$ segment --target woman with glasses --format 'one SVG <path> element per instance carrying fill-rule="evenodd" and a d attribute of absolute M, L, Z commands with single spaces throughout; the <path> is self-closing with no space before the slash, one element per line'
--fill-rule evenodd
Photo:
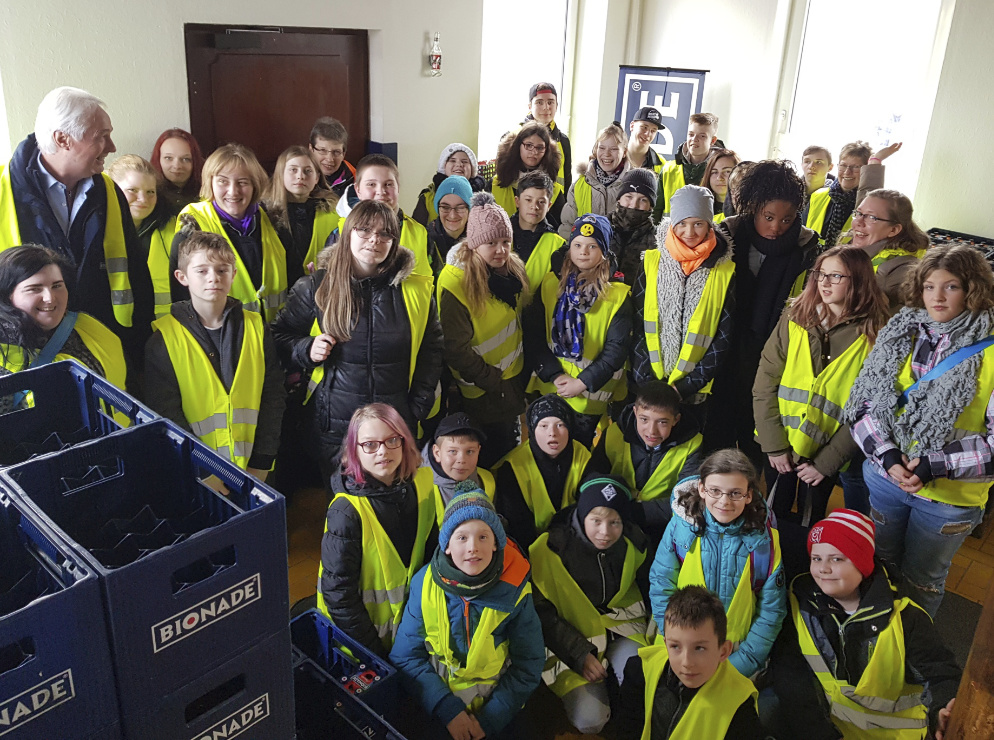
<path fill-rule="evenodd" d="M 577 164 L 577 178 L 570 187 L 561 216 L 563 222 L 557 230 L 564 239 L 568 238 L 572 225 L 578 217 L 591 213 L 607 216 L 614 210 L 621 192 L 620 178 L 629 168 L 627 156 L 627 136 L 617 121 L 598 132 L 588 163 Z"/>
<path fill-rule="evenodd" d="M 440 215 L 436 204 L 438 188 L 445 179 L 452 176 L 460 176 L 467 179 L 473 192 L 482 191 L 485 187 L 485 180 L 479 175 L 478 160 L 472 149 L 462 143 L 452 143 L 444 148 L 440 156 L 437 171 L 429 185 L 420 192 L 415 209 L 412 214 L 412 218 L 427 228 Z"/>
<path fill-rule="evenodd" d="M 429 244 L 429 254 L 433 253 L 432 244 L 444 263 L 448 253 L 457 243 L 465 238 L 472 196 L 475 191 L 471 182 L 465 176 L 453 175 L 442 180 L 434 191 L 433 200 L 433 207 L 439 215 L 427 225 Z"/>
<path fill-rule="evenodd" d="M 805 512 L 809 498 L 811 509 L 808 524 L 824 518 L 837 473 L 858 450 L 841 415 L 852 385 L 860 371 L 878 333 L 888 319 L 887 300 L 875 281 L 869 257 L 859 249 L 832 247 L 818 258 L 801 295 L 792 302 L 764 347 L 753 389 L 753 401 L 757 440 L 767 458 L 766 473 L 767 491 L 775 491 L 772 507 L 779 520 L 789 516 L 796 497 L 799 512 Z M 845 486 L 847 508 L 852 508 L 851 491 Z"/>
<path fill-rule="evenodd" d="M 413 252 L 399 245 L 400 228 L 393 208 L 377 201 L 359 201 L 342 224 L 340 241 L 320 252 L 317 272 L 297 280 L 287 304 L 273 322 L 273 334 L 287 372 L 311 372 L 304 403 L 311 421 L 313 450 L 327 485 L 354 410 L 370 402 L 383 402 L 393 406 L 413 433 L 418 429 L 418 422 L 427 418 L 436 400 L 442 360 L 442 336 L 435 306 L 431 276 L 412 275 L 415 262 Z"/>
<path fill-rule="evenodd" d="M 340 464 L 336 464 L 329 484 L 333 497 L 327 512 L 317 590 L 318 608 L 332 619 L 340 630 L 386 659 L 400 623 L 411 580 L 426 562 L 426 541 L 436 528 L 431 468 L 419 468 L 420 460 L 412 433 L 395 408 L 382 402 L 361 406 L 352 413 L 346 429 Z"/>
<path fill-rule="evenodd" d="M 496 159 L 496 173 L 487 186 L 497 202 L 510 217 L 517 212 L 516 198 L 518 181 L 523 174 L 538 170 L 545 172 L 554 183 L 552 202 L 547 217 L 551 225 L 558 227 L 561 222 L 561 215 L 565 198 L 562 184 L 557 181 L 561 155 L 553 141 L 547 126 L 535 121 L 531 121 L 524 124 L 516 133 L 507 135 L 499 144 Z"/>

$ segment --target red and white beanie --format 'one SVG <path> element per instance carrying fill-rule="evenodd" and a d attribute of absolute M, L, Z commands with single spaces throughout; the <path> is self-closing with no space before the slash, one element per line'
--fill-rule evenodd
<path fill-rule="evenodd" d="M 812 527 L 808 536 L 807 549 L 810 556 L 813 545 L 819 543 L 829 544 L 839 550 L 851 561 L 864 577 L 870 577 L 874 568 L 873 558 L 875 550 L 875 528 L 871 519 L 865 515 L 856 511 L 847 509 L 838 509 Z"/>

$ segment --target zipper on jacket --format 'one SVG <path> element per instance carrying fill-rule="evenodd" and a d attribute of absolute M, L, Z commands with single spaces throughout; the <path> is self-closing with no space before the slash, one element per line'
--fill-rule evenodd
<path fill-rule="evenodd" d="M 470 619 L 469 601 L 463 597 L 464 607 L 464 619 L 466 632 L 467 650 L 467 660 L 468 658 L 468 653 L 471 646 Z"/>
<path fill-rule="evenodd" d="M 839 661 L 846 667 L 846 678 L 851 684 L 855 684 L 850 674 L 849 667 L 846 662 L 845 637 L 845 631 L 848 626 L 859 622 L 871 620 L 880 616 L 887 612 L 873 612 L 870 607 L 865 607 L 863 611 L 859 609 L 840 623 L 838 622 L 838 618 L 833 615 L 839 627 L 839 636 L 840 644 L 839 655 L 836 661 L 836 668 L 835 673 L 837 679 Z M 864 611 L 870 613 L 860 613 Z"/>

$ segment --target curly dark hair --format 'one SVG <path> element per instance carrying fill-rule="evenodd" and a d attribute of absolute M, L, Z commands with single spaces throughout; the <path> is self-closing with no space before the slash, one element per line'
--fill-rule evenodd
<path fill-rule="evenodd" d="M 764 160 L 754 164 L 739 185 L 737 193 L 737 213 L 752 217 L 761 212 L 764 205 L 772 201 L 786 201 L 799 210 L 803 207 L 806 197 L 806 186 L 803 177 L 798 174 L 793 163 L 788 160 Z"/>
<path fill-rule="evenodd" d="M 561 159 L 559 148 L 553 140 L 547 126 L 534 121 L 529 121 L 520 128 L 514 136 L 509 134 L 499 143 L 496 158 L 496 169 L 495 182 L 501 187 L 510 187 L 518 178 L 520 173 L 527 169 L 520 158 L 520 146 L 527 138 L 537 135 L 542 139 L 547 149 L 541 161 L 535 169 L 543 171 L 555 182 L 558 175 Z"/>
<path fill-rule="evenodd" d="M 703 536 L 707 529 L 705 513 L 706 507 L 702 492 L 706 479 L 712 474 L 739 474 L 746 478 L 749 492 L 752 496 L 741 515 L 743 522 L 743 532 L 754 531 L 762 531 L 766 526 L 768 511 L 767 506 L 758 487 L 759 483 L 758 473 L 749 458 L 738 449 L 731 448 L 714 451 L 701 464 L 697 484 L 687 491 L 681 490 L 678 500 L 694 523 L 694 531 L 696 535 Z"/>
<path fill-rule="evenodd" d="M 988 264 L 979 250 L 967 244 L 953 244 L 930 247 L 914 269 L 909 271 L 902 286 L 903 295 L 906 305 L 919 308 L 925 308 L 923 296 L 925 282 L 935 270 L 945 270 L 959 279 L 965 294 L 966 309 L 975 314 L 994 308 L 994 277 Z"/>

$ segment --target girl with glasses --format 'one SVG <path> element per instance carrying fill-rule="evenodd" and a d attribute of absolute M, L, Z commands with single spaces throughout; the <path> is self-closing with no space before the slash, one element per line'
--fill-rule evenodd
<path fill-rule="evenodd" d="M 613 212 L 621 193 L 621 177 L 630 168 L 626 154 L 628 141 L 625 132 L 617 121 L 598 132 L 588 163 L 577 163 L 577 178 L 570 187 L 561 215 L 563 223 L 559 227 L 558 232 L 564 239 L 568 238 L 572 223 L 579 217 L 591 213 L 607 216 Z"/>
<path fill-rule="evenodd" d="M 420 192 L 416 206 L 412 214 L 412 218 L 427 228 L 439 217 L 437 192 L 439 187 L 446 178 L 453 176 L 459 176 L 468 180 L 472 192 L 482 191 L 485 187 L 485 180 L 480 176 L 477 157 L 473 150 L 461 143 L 451 143 L 444 148 L 440 155 L 437 171 L 429 185 Z"/>
<path fill-rule="evenodd" d="M 436 531 L 431 469 L 419 469 L 420 459 L 410 428 L 394 407 L 376 402 L 356 409 L 349 421 L 339 462 L 329 482 L 333 497 L 327 512 L 317 590 L 318 608 L 332 619 L 337 627 L 383 658 L 388 655 L 399 626 L 411 579 L 426 562 L 426 541 Z"/>
<path fill-rule="evenodd" d="M 427 226 L 430 254 L 436 249 L 443 262 L 451 249 L 465 237 L 473 193 L 483 189 L 474 189 L 474 185 L 463 175 L 453 175 L 443 179 L 433 191 L 433 208 L 438 214 Z"/>
<path fill-rule="evenodd" d="M 565 200 L 563 184 L 559 177 L 561 154 L 553 141 L 548 126 L 534 121 L 526 122 L 516 133 L 506 135 L 498 146 L 496 161 L 496 173 L 486 186 L 491 191 L 498 205 L 511 217 L 518 211 L 514 196 L 518 193 L 517 183 L 522 175 L 539 170 L 545 172 L 554 183 L 554 190 L 548 216 L 549 221 L 556 228 L 561 222 L 561 214 Z"/>
<path fill-rule="evenodd" d="M 318 271 L 297 281 L 287 305 L 273 323 L 274 336 L 287 373 L 311 373 L 304 401 L 311 430 L 311 452 L 321 465 L 322 477 L 327 485 L 354 410 L 376 400 L 390 404 L 412 431 L 428 416 L 436 401 L 441 368 L 442 337 L 434 302 L 431 276 L 414 275 L 414 253 L 398 244 L 400 229 L 393 207 L 377 201 L 366 200 L 358 202 L 343 222 L 339 242 L 318 254 Z"/>
<path fill-rule="evenodd" d="M 734 646 L 729 662 L 745 677 L 751 677 L 763 668 L 786 613 L 785 589 L 778 535 L 758 488 L 758 474 L 748 458 L 740 450 L 726 449 L 712 453 L 701 464 L 699 477 L 688 478 L 678 484 L 672 493 L 673 516 L 658 547 L 649 575 L 649 596 L 656 623 L 662 626 L 669 599 L 677 589 L 694 585 L 706 587 L 722 600 L 728 619 L 728 638 Z"/>
<path fill-rule="evenodd" d="M 824 518 L 837 472 L 858 452 L 841 415 L 852 385 L 870 351 L 877 333 L 887 321 L 886 298 L 876 282 L 868 256 L 863 251 L 846 247 L 832 247 L 818 258 L 801 295 L 792 302 L 764 347 L 753 389 L 753 401 L 757 440 L 767 458 L 765 474 L 768 492 L 777 487 L 772 507 L 779 520 L 789 516 L 796 497 L 799 513 L 806 511 L 806 497 L 811 499 L 811 514 L 806 524 Z M 854 500 L 854 489 L 845 485 L 847 507 L 866 510 L 866 503 Z"/>

